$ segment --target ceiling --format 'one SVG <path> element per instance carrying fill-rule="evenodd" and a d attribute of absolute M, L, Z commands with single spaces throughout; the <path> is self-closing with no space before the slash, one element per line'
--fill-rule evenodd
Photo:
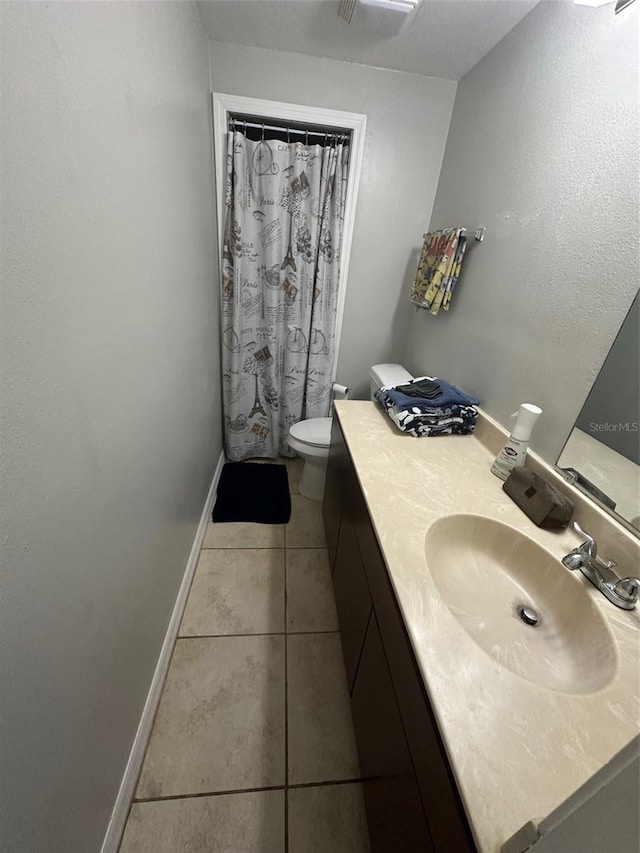
<path fill-rule="evenodd" d="M 537 4 L 538 0 L 425 0 L 414 14 L 410 25 L 398 35 L 384 37 L 353 22 L 347 23 L 338 17 L 339 0 L 204 0 L 199 5 L 207 32 L 212 39 L 354 62 L 458 81 Z"/>

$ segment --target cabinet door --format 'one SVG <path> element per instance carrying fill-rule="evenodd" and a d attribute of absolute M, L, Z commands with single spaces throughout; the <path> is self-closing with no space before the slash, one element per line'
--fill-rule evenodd
<path fill-rule="evenodd" d="M 331 439 L 325 484 L 322 510 L 325 533 L 331 569 L 333 574 L 337 547 L 338 537 L 344 506 L 344 484 L 346 477 L 350 475 L 351 464 L 348 456 L 348 452 L 336 417 L 334 416 L 332 426 Z"/>
<path fill-rule="evenodd" d="M 351 701 L 371 841 L 372 853 L 432 853 L 433 847 L 416 782 L 409 752 L 389 673 L 375 614 L 371 613 Z"/>
<path fill-rule="evenodd" d="M 355 675 L 362 648 L 371 609 L 371 601 L 365 573 L 360 556 L 353 525 L 345 513 L 340 527 L 333 580 L 338 618 L 349 691 L 351 694 Z"/>

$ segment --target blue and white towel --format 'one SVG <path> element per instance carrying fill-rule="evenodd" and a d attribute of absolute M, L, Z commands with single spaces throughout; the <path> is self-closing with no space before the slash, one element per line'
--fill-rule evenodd
<path fill-rule="evenodd" d="M 479 400 L 463 392 L 443 380 L 432 377 L 419 377 L 406 384 L 384 387 L 377 390 L 374 395 L 383 408 L 399 429 L 416 437 L 457 434 L 469 434 L 474 431 L 478 413 L 475 407 Z M 415 396 L 415 392 L 410 395 L 403 393 L 408 387 L 426 379 L 439 384 L 440 392 L 423 399 Z"/>

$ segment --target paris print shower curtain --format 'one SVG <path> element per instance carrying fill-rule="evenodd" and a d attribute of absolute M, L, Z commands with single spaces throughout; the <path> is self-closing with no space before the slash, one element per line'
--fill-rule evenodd
<path fill-rule="evenodd" d="M 230 460 L 291 455 L 286 439 L 290 426 L 302 419 L 328 416 L 330 409 L 343 220 L 348 171 L 349 147 L 344 143 L 313 145 L 272 139 L 253 141 L 238 131 L 228 133 L 225 231 L 223 247 L 222 326 L 223 397 L 227 456 Z"/>

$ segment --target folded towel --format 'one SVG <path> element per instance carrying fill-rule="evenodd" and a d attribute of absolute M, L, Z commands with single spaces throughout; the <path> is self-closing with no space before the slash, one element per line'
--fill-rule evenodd
<path fill-rule="evenodd" d="M 437 382 L 440 388 L 440 393 L 422 399 L 433 407 L 444 408 L 451 405 L 472 406 L 479 404 L 478 398 L 464 393 L 454 386 L 442 379 L 433 377 L 419 377 L 409 382 L 394 386 L 386 386 L 382 389 L 389 395 L 397 406 L 415 405 L 417 399 L 421 399 L 420 395 L 414 393 L 425 380 L 429 382 Z"/>
<path fill-rule="evenodd" d="M 397 386 L 395 386 L 396 390 L 401 390 L 403 394 L 411 397 L 415 397 L 425 399 L 432 399 L 441 393 L 441 386 L 436 379 L 425 378 L 417 379 L 411 381 Z"/>
<path fill-rule="evenodd" d="M 452 404 L 442 408 L 427 405 L 427 402 L 414 400 L 412 405 L 399 406 L 395 404 L 389 393 L 383 389 L 379 389 L 374 393 L 376 398 L 399 429 L 416 437 L 457 434 L 469 434 L 474 431 L 478 412 L 473 406 Z"/>

